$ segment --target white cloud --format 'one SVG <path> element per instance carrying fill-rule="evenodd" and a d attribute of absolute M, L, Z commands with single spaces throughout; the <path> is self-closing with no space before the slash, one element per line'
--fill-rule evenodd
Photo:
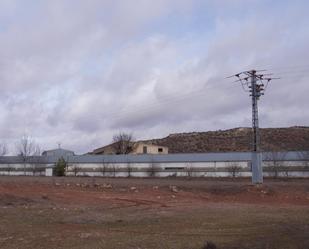
<path fill-rule="evenodd" d="M 33 1 L 1 1 L 0 2 L 0 80 L 1 84 L 0 101 L 1 107 L 0 126 L 0 137 L 12 142 L 26 132 L 37 138 L 44 148 L 54 147 L 58 142 L 79 152 L 85 152 L 111 141 L 113 134 L 121 130 L 133 131 L 137 138 L 159 137 L 174 132 L 228 128 L 238 126 L 250 125 L 250 98 L 241 91 L 241 87 L 224 77 L 242 70 L 256 67 L 270 69 L 284 78 L 270 86 L 260 103 L 261 126 L 308 125 L 309 117 L 304 110 L 309 108 L 306 95 L 308 68 L 308 20 L 306 11 L 308 4 L 304 1 L 274 3 L 270 1 L 250 1 L 254 8 L 246 8 L 247 1 L 164 1 L 141 0 L 134 4 L 130 1 L 52 1 L 44 1 L 37 4 Z"/>

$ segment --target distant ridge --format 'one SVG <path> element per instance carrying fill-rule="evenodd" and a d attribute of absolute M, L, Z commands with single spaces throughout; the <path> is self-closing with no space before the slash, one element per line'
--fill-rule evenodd
<path fill-rule="evenodd" d="M 174 133 L 164 138 L 148 140 L 143 140 L 143 142 L 165 146 L 169 147 L 169 153 L 195 153 L 218 152 L 245 152 L 251 150 L 251 142 L 252 132 L 251 128 L 245 127 L 241 127 L 232 129 L 203 132 Z M 261 149 L 265 151 L 286 151 L 309 150 L 309 127 L 303 126 L 293 126 L 295 127 L 281 128 L 260 128 L 261 136 Z"/>

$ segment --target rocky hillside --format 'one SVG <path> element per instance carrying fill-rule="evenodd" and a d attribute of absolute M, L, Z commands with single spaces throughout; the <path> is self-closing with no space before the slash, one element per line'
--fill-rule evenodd
<path fill-rule="evenodd" d="M 214 152 L 251 151 L 251 142 L 252 132 L 251 128 L 235 128 L 235 129 L 204 132 L 181 133 L 173 134 L 161 139 L 146 140 L 145 142 L 169 147 L 169 153 L 191 153 Z M 260 129 L 261 135 L 261 149 L 267 151 L 286 151 L 305 150 L 309 150 L 309 127 L 291 127 L 287 128 L 266 128 Z"/>

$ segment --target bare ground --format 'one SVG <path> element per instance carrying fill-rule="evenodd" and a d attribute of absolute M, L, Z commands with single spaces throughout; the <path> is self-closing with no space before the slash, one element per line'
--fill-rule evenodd
<path fill-rule="evenodd" d="M 263 186 L 252 186 L 249 179 L 230 180 L 198 179 L 181 179 L 169 178 L 165 179 L 107 178 L 84 178 L 12 177 L 0 177 L 0 248 L 82 248 L 149 249 L 160 248 L 181 249 L 201 249 L 205 241 L 212 241 L 220 248 L 266 248 L 309 249 L 309 181 L 300 179 L 281 181 L 268 179 Z"/>

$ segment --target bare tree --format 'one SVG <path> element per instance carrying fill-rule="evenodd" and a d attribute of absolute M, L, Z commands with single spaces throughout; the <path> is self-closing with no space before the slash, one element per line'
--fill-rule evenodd
<path fill-rule="evenodd" d="M 19 142 L 16 145 L 16 150 L 18 155 L 20 156 L 27 157 L 31 156 L 36 155 L 39 151 L 40 150 L 38 146 L 35 142 L 35 141 L 31 136 L 27 135 L 23 135 Z"/>
<path fill-rule="evenodd" d="M 149 167 L 147 171 L 149 177 L 156 177 L 158 173 L 160 170 L 160 166 L 152 159 L 150 163 L 149 162 Z"/>
<path fill-rule="evenodd" d="M 288 167 L 284 167 L 283 170 L 284 176 L 287 178 L 289 178 L 290 175 L 289 174 L 290 172 Z"/>
<path fill-rule="evenodd" d="M 0 156 L 3 156 L 7 154 L 8 152 L 7 145 L 5 143 L 1 143 L 0 146 Z"/>
<path fill-rule="evenodd" d="M 120 132 L 119 134 L 115 135 L 114 134 L 112 147 L 114 150 L 115 154 L 128 154 L 132 152 L 135 148 L 136 147 L 136 143 L 134 141 L 133 135 L 131 134 Z"/>
<path fill-rule="evenodd" d="M 9 176 L 11 173 L 11 171 L 15 170 L 14 169 L 14 167 L 9 164 L 8 163 L 7 170 Z"/>
<path fill-rule="evenodd" d="M 308 167 L 309 165 L 309 151 L 300 151 L 299 153 L 298 151 L 298 156 L 301 161 L 302 159 L 302 162 L 303 166 Z"/>
<path fill-rule="evenodd" d="M 22 157 L 24 165 L 24 174 L 26 174 L 26 163 L 29 157 L 34 156 L 39 156 L 41 151 L 40 147 L 31 136 L 27 135 L 24 135 L 16 145 L 16 149 L 18 156 Z"/>
<path fill-rule="evenodd" d="M 0 143 L 0 156 L 5 156 L 3 155 L 7 154 L 7 147 L 5 143 Z M 8 170 L 8 175 L 10 175 L 10 166 L 8 163 L 7 172 Z"/>
<path fill-rule="evenodd" d="M 127 174 L 128 172 L 128 177 L 131 177 L 132 175 L 133 168 L 130 162 L 128 162 L 126 166 Z"/>
<path fill-rule="evenodd" d="M 113 164 L 112 163 L 111 167 L 113 175 L 113 177 L 116 177 L 116 173 L 117 169 L 116 171 L 116 166 Z"/>
<path fill-rule="evenodd" d="M 32 176 L 35 176 L 37 171 L 38 173 L 40 170 L 37 166 L 36 164 L 32 164 L 30 170 L 31 168 Z"/>
<path fill-rule="evenodd" d="M 235 162 L 231 163 L 228 167 L 228 170 L 233 178 L 234 178 L 239 175 L 241 168 L 237 162 Z"/>
<path fill-rule="evenodd" d="M 38 175 L 42 175 L 44 171 L 44 175 L 45 174 L 45 170 L 44 159 L 40 156 L 31 157 L 33 158 L 32 168 L 31 166 L 32 174 L 33 176 Z"/>
<path fill-rule="evenodd" d="M 186 172 L 188 177 L 192 177 L 193 175 L 194 169 L 192 163 L 187 163 L 185 169 Z"/>
<path fill-rule="evenodd" d="M 286 152 L 270 151 L 271 152 L 267 152 L 266 156 L 266 160 L 272 162 L 272 164 L 270 167 L 270 168 L 273 173 L 274 178 L 278 178 L 281 170 L 286 171 L 284 166 L 283 165 L 282 161 L 283 162 L 285 158 L 287 153 Z"/>
<path fill-rule="evenodd" d="M 31 167 L 32 175 L 35 176 L 37 172 L 40 172 L 41 165 L 41 161 L 39 156 L 41 155 L 41 150 L 40 146 L 36 144 L 35 147 L 35 148 L 30 160 L 31 162 Z"/>
<path fill-rule="evenodd" d="M 31 164 L 30 165 L 29 170 L 31 171 L 32 175 L 33 176 L 34 176 L 36 172 L 36 168 L 38 167 L 36 167 L 35 158 L 33 158 L 32 156 L 27 159 L 27 163 Z"/>
<path fill-rule="evenodd" d="M 77 176 L 82 170 L 82 168 L 75 165 L 76 166 L 73 166 L 72 170 L 74 174 L 74 176 Z"/>
<path fill-rule="evenodd" d="M 303 170 L 308 171 L 309 169 L 309 151 L 299 151 L 301 152 L 297 152 L 298 156 L 298 157 L 301 161 L 301 165 L 303 166 Z"/>
<path fill-rule="evenodd" d="M 100 171 L 103 177 L 104 177 L 109 170 L 109 167 L 107 163 L 103 160 L 103 162 L 101 166 L 99 168 L 99 173 Z"/>

